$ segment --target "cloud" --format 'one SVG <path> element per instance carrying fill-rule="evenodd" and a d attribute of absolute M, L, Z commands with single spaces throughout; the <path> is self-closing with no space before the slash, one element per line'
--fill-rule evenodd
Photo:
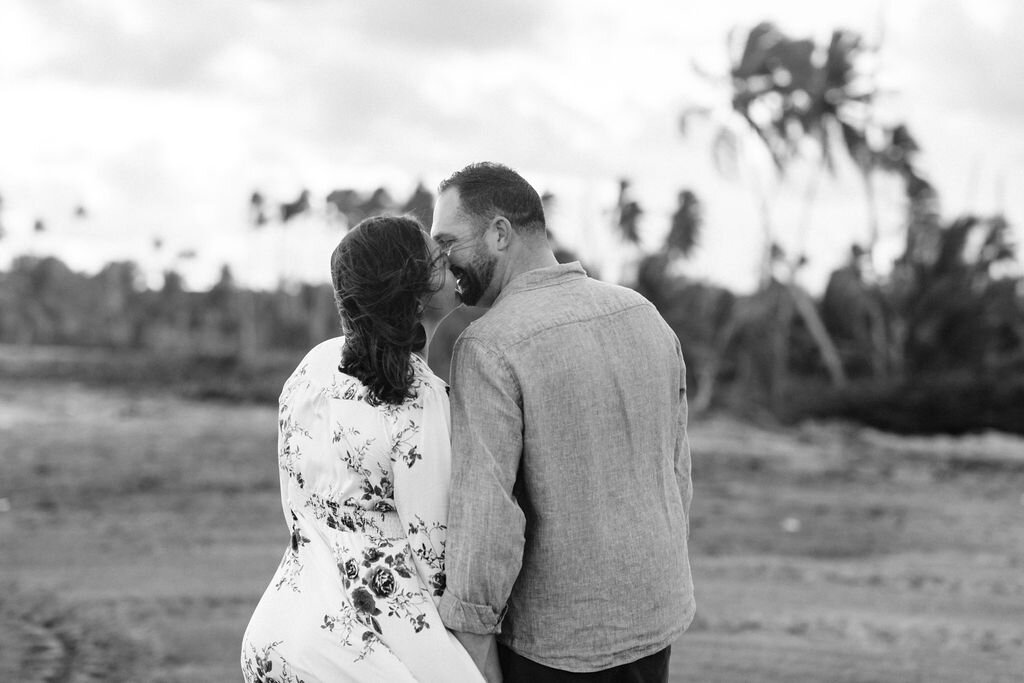
<path fill-rule="evenodd" d="M 355 47 L 382 62 L 407 61 L 410 54 L 428 62 L 441 55 L 467 51 L 478 54 L 521 50 L 537 44 L 547 15 L 541 2 L 509 0 L 482 3 L 445 0 L 412 3 L 387 0 L 376 2 L 290 2 L 214 3 L 201 0 L 111 0 L 83 3 L 72 0 L 55 0 L 21 6 L 46 33 L 54 52 L 41 68 L 50 74 L 86 83 L 155 88 L 177 88 L 208 83 L 209 67 L 229 45 L 245 44 L 301 64 L 322 64 L 325 59 L 351 59 Z"/>
<path fill-rule="evenodd" d="M 151 0 L 145 3 L 129 3 L 112 0 L 101 3 L 83 3 L 64 0 L 54 2 L 32 3 L 31 9 L 54 49 L 48 61 L 37 68 L 39 73 L 84 84 L 153 88 L 177 88 L 198 82 L 209 62 L 232 37 L 253 32 L 255 26 L 251 13 L 240 11 L 241 6 L 194 2 L 192 6 L 167 0 Z"/>
<path fill-rule="evenodd" d="M 418 51 L 427 48 L 434 54 L 438 51 L 470 51 L 481 53 L 528 48 L 535 43 L 546 23 L 547 12 L 543 3 L 536 0 L 497 0 L 485 2 L 476 2 L 464 0 L 433 0 L 429 2 L 408 2 L 404 0 L 378 0 L 374 2 L 352 2 L 351 8 L 357 28 L 370 39 L 384 42 L 391 46 Z"/>
<path fill-rule="evenodd" d="M 470 87 L 510 81 L 502 63 L 487 61 L 539 47 L 545 22 L 546 7 L 536 0 L 469 3 L 452 0 L 410 3 L 387 0 L 376 3 L 266 0 L 249 3 L 212 3 L 201 0 L 106 0 L 90 3 L 58 0 L 23 4 L 23 13 L 30 13 L 52 47 L 46 59 L 22 79 L 38 76 L 87 88 L 112 88 L 139 93 L 146 91 L 237 100 L 251 107 L 253 116 L 263 121 L 266 137 L 305 138 L 311 146 L 322 145 L 354 161 L 367 161 L 382 140 L 385 148 L 408 132 L 423 131 L 435 122 L 441 130 L 465 131 L 467 115 L 454 116 L 431 93 L 431 79 L 451 68 L 459 69 L 467 60 L 479 66 Z"/>
<path fill-rule="evenodd" d="M 1021 48 L 1019 31 L 1024 24 L 1024 5 L 1015 1 L 1008 4 L 999 26 L 985 25 L 961 0 L 931 0 L 922 6 L 917 23 L 901 51 L 901 56 L 911 64 L 913 78 L 905 87 L 918 91 L 936 106 L 975 111 L 980 115 L 1019 120 L 1024 114 L 1024 52 Z"/>
<path fill-rule="evenodd" d="M 202 0 L 3 0 L 0 4 L 0 85 L 19 111 L 0 134 L 0 188 L 13 198 L 56 182 L 72 188 L 86 183 L 85 199 L 96 205 L 96 228 L 178 231 L 182 241 L 243 225 L 245 202 L 253 187 L 284 200 L 306 185 L 316 194 L 345 184 L 366 189 L 385 183 L 398 194 L 418 177 L 431 184 L 469 160 L 501 160 L 539 178 L 559 178 L 578 183 L 579 203 L 601 208 L 614 200 L 614 178 L 633 176 L 653 224 L 662 225 L 676 190 L 684 183 L 698 188 L 710 172 L 701 151 L 688 147 L 676 128 L 677 114 L 693 87 L 688 68 L 692 55 L 723 56 L 728 25 L 771 15 L 755 0 L 727 0 L 696 14 L 683 5 L 641 0 L 625 8 L 614 0 L 521 0 L 471 1 L 249 0 L 243 3 Z M 908 0 L 901 10 L 915 17 L 892 31 L 892 65 L 902 64 L 901 109 L 926 148 L 946 154 L 929 165 L 940 176 L 982 146 L 1010 148 L 1023 114 L 1024 52 L 1017 50 L 1011 28 L 1024 23 L 1024 9 L 1013 5 L 1002 22 L 980 22 L 967 0 Z M 832 27 L 874 12 L 847 4 L 842 15 L 828 3 L 811 8 L 800 0 L 773 5 L 782 25 L 795 34 Z M 738 219 L 722 209 L 717 222 L 736 235 Z M 735 187 L 724 189 L 724 206 L 740 205 Z M 545 188 L 566 195 L 556 182 Z"/>
<path fill-rule="evenodd" d="M 939 190 L 945 214 L 1003 212 L 1024 236 L 1024 206 L 1015 195 L 1003 195 L 1000 186 L 1014 181 L 1024 163 L 1024 51 L 1020 50 L 1019 27 L 1024 25 L 1024 6 L 1017 2 L 950 0 L 924 0 L 911 12 L 906 12 L 885 44 L 885 63 L 892 66 L 896 95 L 891 102 L 922 145 L 921 165 Z"/>

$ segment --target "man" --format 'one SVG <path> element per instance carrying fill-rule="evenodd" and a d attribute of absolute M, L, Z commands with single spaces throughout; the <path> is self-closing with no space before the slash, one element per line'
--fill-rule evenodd
<path fill-rule="evenodd" d="M 684 363 L 676 336 L 649 302 L 631 290 L 589 279 L 578 263 L 558 265 L 547 240 L 543 210 L 538 193 L 517 173 L 499 164 L 483 163 L 467 166 L 440 184 L 431 233 L 447 256 L 464 304 L 490 308 L 458 337 L 452 362 L 453 473 L 446 554 L 447 586 L 440 603 L 441 616 L 484 671 L 492 634 L 499 634 L 497 648 L 505 683 L 569 680 L 622 681 L 667 681 L 669 647 L 693 619 L 695 607 L 687 547 L 691 490 Z"/>

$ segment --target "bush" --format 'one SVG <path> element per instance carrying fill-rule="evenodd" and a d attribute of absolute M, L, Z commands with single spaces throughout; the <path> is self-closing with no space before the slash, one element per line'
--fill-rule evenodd
<path fill-rule="evenodd" d="M 843 390 L 801 387 L 790 400 L 792 407 L 786 417 L 790 420 L 805 418 L 844 418 L 887 431 L 906 434 L 960 434 L 990 430 L 1024 434 L 1024 421 L 1021 408 L 1024 404 L 1024 373 L 971 375 L 962 374 L 929 376 L 900 383 L 880 384 L 855 384 Z"/>

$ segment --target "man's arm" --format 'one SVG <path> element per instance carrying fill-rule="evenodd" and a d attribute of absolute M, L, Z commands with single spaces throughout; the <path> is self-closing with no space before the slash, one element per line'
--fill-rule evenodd
<path fill-rule="evenodd" d="M 677 340 L 677 352 L 680 365 L 680 388 L 679 393 L 680 403 L 678 407 L 678 428 L 675 451 L 675 471 L 682 501 L 686 523 L 687 538 L 689 535 L 689 528 L 690 508 L 692 496 L 691 458 L 687 427 L 688 415 L 688 407 L 686 385 L 686 366 Z"/>
<path fill-rule="evenodd" d="M 522 453 L 522 421 L 521 396 L 517 381 L 504 359 L 478 339 L 464 336 L 456 343 L 452 369 L 452 480 L 446 549 L 447 586 L 438 608 L 446 626 L 454 631 L 482 635 L 498 633 L 508 598 L 521 566 L 524 546 L 525 517 L 512 493 Z"/>

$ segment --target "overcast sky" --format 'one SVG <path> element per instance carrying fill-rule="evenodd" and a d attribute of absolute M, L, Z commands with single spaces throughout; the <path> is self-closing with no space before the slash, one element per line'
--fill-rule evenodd
<path fill-rule="evenodd" d="M 679 189 L 692 188 L 706 203 L 705 235 L 687 271 L 744 292 L 755 286 L 760 228 L 750 186 L 721 179 L 710 165 L 706 129 L 681 136 L 678 114 L 690 104 L 714 104 L 716 92 L 693 73 L 694 61 L 710 72 L 725 73 L 727 31 L 772 19 L 789 35 L 827 37 L 832 28 L 849 27 L 874 38 L 885 27 L 880 72 L 886 90 L 882 115 L 907 122 L 924 149 L 923 168 L 941 192 L 944 214 L 1003 209 L 1024 237 L 1024 5 L 1010 0 L 915 0 L 855 2 L 724 0 L 708 3 L 582 0 L 411 1 L 241 0 L 4 0 L 0 7 L 0 192 L 6 238 L 0 242 L 0 267 L 18 252 L 56 252 L 75 268 L 92 269 L 109 260 L 131 258 L 154 274 L 170 266 L 182 267 L 191 286 L 204 287 L 226 261 L 242 280 L 270 286 L 281 276 L 324 281 L 328 254 L 340 235 L 319 215 L 254 233 L 247 225 L 247 201 L 254 188 L 276 201 L 290 200 L 308 187 L 318 210 L 330 189 L 387 187 L 402 200 L 421 179 L 430 187 L 467 162 L 487 159 L 507 163 L 560 200 L 549 218 L 556 235 L 611 279 L 621 250 L 607 228 L 619 177 L 630 177 L 645 214 L 642 228 L 648 248 L 661 242 Z M 805 281 L 814 290 L 867 228 L 862 188 L 852 169 L 822 183 L 806 245 L 812 260 Z M 799 195 L 808 175 L 798 171 L 776 195 L 773 218 L 782 242 L 792 249 L 799 243 Z M 883 256 L 894 253 L 900 242 L 899 186 L 883 183 Z M 200 254 L 194 262 L 176 264 L 174 255 L 191 248 Z M 31 230 L 38 217 L 48 226 L 41 236 Z M 80 203 L 89 211 L 85 220 L 73 216 Z M 157 235 L 166 243 L 160 252 L 150 246 Z"/>

